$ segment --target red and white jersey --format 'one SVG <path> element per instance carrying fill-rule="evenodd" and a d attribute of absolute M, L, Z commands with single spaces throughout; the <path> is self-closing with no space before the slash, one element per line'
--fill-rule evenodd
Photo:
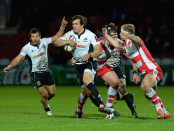
<path fill-rule="evenodd" d="M 141 46 L 139 47 L 134 44 L 133 41 L 128 39 L 125 43 L 122 44 L 123 49 L 125 50 L 126 54 L 133 62 L 139 69 L 141 72 L 143 77 L 147 74 L 151 74 L 156 77 L 157 83 L 162 77 L 162 71 L 158 64 L 155 62 L 150 53 L 146 47 L 142 39 L 141 42 Z"/>
<path fill-rule="evenodd" d="M 106 55 L 105 50 L 106 50 L 110 51 L 108 52 L 111 53 L 111 51 L 107 45 L 104 41 L 102 37 L 97 40 L 99 41 L 102 48 L 102 54 L 101 55 L 97 57 L 97 68 L 101 68 L 105 66 L 104 65 L 106 64 L 107 59 L 108 59 Z"/>

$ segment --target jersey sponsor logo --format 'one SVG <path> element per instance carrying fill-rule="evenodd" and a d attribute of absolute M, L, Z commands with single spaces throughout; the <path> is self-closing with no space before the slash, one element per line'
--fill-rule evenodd
<path fill-rule="evenodd" d="M 39 57 L 47 53 L 46 52 L 46 51 L 43 52 L 35 56 L 32 57 L 34 58 Z"/>
<path fill-rule="evenodd" d="M 76 47 L 81 48 L 86 48 L 86 45 L 76 45 Z"/>

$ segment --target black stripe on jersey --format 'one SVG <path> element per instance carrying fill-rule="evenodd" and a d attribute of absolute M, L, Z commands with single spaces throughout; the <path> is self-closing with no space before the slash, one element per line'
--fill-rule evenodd
<path fill-rule="evenodd" d="M 88 53 L 93 52 L 93 46 L 94 45 L 90 44 Z M 93 61 L 93 58 L 90 58 L 89 61 Z"/>
<path fill-rule="evenodd" d="M 32 71 L 32 63 L 31 59 L 27 54 L 26 57 L 28 59 L 29 65 L 29 73 L 33 72 Z"/>

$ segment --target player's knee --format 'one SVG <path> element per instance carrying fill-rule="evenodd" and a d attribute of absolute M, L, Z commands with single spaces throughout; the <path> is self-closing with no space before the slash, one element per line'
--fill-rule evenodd
<path fill-rule="evenodd" d="M 45 99 L 47 99 L 47 93 L 41 93 L 41 97 Z"/>
<path fill-rule="evenodd" d="M 49 92 L 50 97 L 53 97 L 57 94 L 55 92 L 51 92 L 50 94 Z"/>
<path fill-rule="evenodd" d="M 89 78 L 84 77 L 83 79 L 83 83 L 87 86 L 88 84 L 92 82 Z M 85 78 L 86 78 L 86 79 L 85 80 Z"/>
<path fill-rule="evenodd" d="M 109 84 L 115 89 L 118 89 L 119 85 L 119 81 L 116 80 L 111 83 L 113 84 Z"/>
<path fill-rule="evenodd" d="M 145 94 L 149 92 L 150 92 L 151 89 L 150 88 L 148 85 L 149 84 L 143 83 L 141 85 L 141 89 L 143 90 Z"/>

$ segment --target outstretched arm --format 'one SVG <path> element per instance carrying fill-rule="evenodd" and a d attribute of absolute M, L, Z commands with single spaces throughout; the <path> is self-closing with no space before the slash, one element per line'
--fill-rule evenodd
<path fill-rule="evenodd" d="M 122 32 L 122 35 L 126 36 L 127 38 L 133 41 L 136 46 L 141 46 L 141 38 L 139 36 L 133 35 L 126 33 Z"/>
<path fill-rule="evenodd" d="M 66 18 L 64 16 L 61 23 L 61 26 L 59 30 L 56 34 L 57 35 L 52 36 L 51 39 L 52 43 L 53 43 L 59 38 L 62 36 L 63 36 L 65 28 L 68 22 L 64 19 Z"/>
<path fill-rule="evenodd" d="M 102 28 L 103 35 L 109 42 L 111 44 L 115 47 L 119 49 L 122 49 L 122 43 L 120 42 L 116 39 L 115 39 L 108 35 L 107 30 L 106 28 Z"/>
<path fill-rule="evenodd" d="M 10 64 L 6 67 L 4 69 L 4 73 L 7 74 L 9 70 L 13 67 L 17 66 L 17 65 L 26 57 L 20 54 L 15 58 L 14 58 Z"/>

